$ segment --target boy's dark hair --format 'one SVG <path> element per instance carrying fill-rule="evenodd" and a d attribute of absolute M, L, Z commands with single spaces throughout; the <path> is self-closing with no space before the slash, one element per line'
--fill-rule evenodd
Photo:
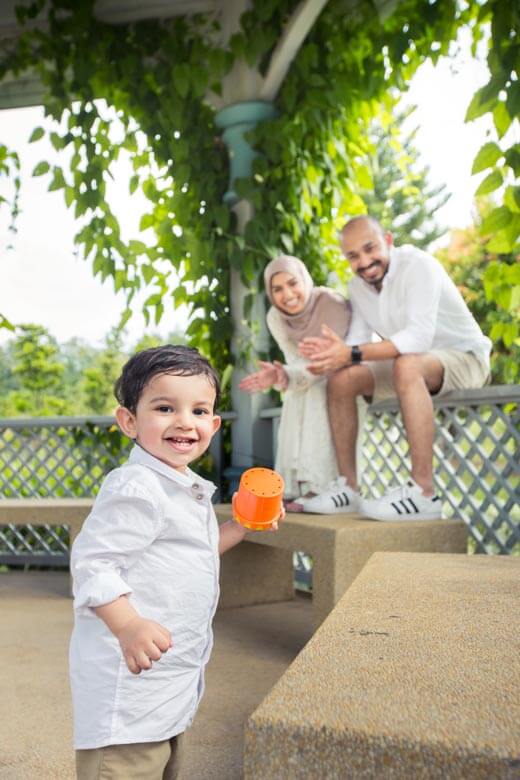
<path fill-rule="evenodd" d="M 167 374 L 185 376 L 205 375 L 214 387 L 216 395 L 215 400 L 214 411 L 220 402 L 220 382 L 217 374 L 207 359 L 202 356 L 197 349 L 192 348 L 182 345 L 167 345 L 142 350 L 131 357 L 123 367 L 122 372 L 114 387 L 114 392 L 119 404 L 134 414 L 141 395 L 147 384 L 156 376 L 160 374 Z"/>

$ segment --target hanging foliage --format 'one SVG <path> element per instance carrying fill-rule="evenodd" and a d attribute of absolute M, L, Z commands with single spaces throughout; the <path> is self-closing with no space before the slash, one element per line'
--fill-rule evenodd
<path fill-rule="evenodd" d="M 187 303 L 192 311 L 187 336 L 222 369 L 230 362 L 229 348 L 233 326 L 229 306 L 230 268 L 238 270 L 249 291 L 244 316 L 259 288 L 260 273 L 268 258 L 279 249 L 302 256 L 319 283 L 329 270 L 346 273 L 338 253 L 336 230 L 347 217 L 366 210 L 360 193 L 371 186 L 371 175 L 364 158 L 372 149 L 367 127 L 381 107 L 391 110 L 390 89 L 404 89 L 422 60 L 446 55 L 460 25 L 473 24 L 476 38 L 488 18 L 494 23 L 492 56 L 513 74 L 512 52 L 518 52 L 518 20 L 510 3 L 507 17 L 499 0 L 467 5 L 451 0 L 405 0 L 385 19 L 369 0 L 330 0 L 300 50 L 276 100 L 277 118 L 259 125 L 249 138 L 259 152 L 251 179 L 237 181 L 234 188 L 255 207 L 255 218 L 248 223 L 244 235 L 237 235 L 233 213 L 221 202 L 228 178 L 228 159 L 206 95 L 220 92 L 223 78 L 238 58 L 264 70 L 297 0 L 260 0 L 241 18 L 241 30 L 222 46 L 215 21 L 202 16 L 140 22 L 117 27 L 102 23 L 94 15 L 94 0 L 38 0 L 17 12 L 22 33 L 0 60 L 0 78 L 36 68 L 45 88 L 44 111 L 56 121 L 49 138 L 56 149 L 63 150 L 67 164 L 52 167 L 44 159 L 33 172 L 50 178 L 49 190 L 60 190 L 81 225 L 75 242 L 101 279 L 112 277 L 115 289 L 125 291 L 128 303 L 123 322 L 130 316 L 136 291 L 148 288 L 144 315 L 158 322 L 165 308 Z M 128 197 L 140 189 L 150 205 L 140 221 L 141 236 L 125 240 L 106 191 L 116 161 L 126 153 L 133 168 Z M 518 98 L 518 80 L 511 75 L 506 98 L 498 90 L 497 129 L 514 117 Z M 514 187 L 495 218 L 516 224 L 517 195 Z M 496 151 L 485 159 L 492 165 L 502 160 L 517 174 L 517 151 L 512 147 L 497 157 Z M 34 143 L 45 134 L 37 127 L 30 138 Z M 477 110 L 491 110 L 488 95 Z M 503 45 L 503 31 L 509 25 L 513 32 Z"/>

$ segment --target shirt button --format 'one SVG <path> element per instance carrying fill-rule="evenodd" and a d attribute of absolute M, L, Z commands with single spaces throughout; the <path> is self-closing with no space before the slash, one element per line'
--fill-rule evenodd
<path fill-rule="evenodd" d="M 197 483 L 193 483 L 192 486 L 192 488 L 194 491 L 200 489 L 200 485 Z"/>
<path fill-rule="evenodd" d="M 198 493 L 196 497 L 198 500 L 202 500 L 204 497 L 204 496 L 201 492 L 199 495 Z"/>

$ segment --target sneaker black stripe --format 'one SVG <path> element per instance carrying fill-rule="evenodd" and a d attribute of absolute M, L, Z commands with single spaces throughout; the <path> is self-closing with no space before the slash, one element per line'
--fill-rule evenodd
<path fill-rule="evenodd" d="M 348 506 L 350 502 L 349 501 L 348 495 L 345 492 L 342 494 L 345 500 L 345 502 L 344 506 Z"/>
<path fill-rule="evenodd" d="M 391 504 L 399 515 L 403 514 L 402 513 L 401 509 L 399 507 L 396 503 L 392 502 L 391 503 Z"/>
<path fill-rule="evenodd" d="M 438 501 L 440 500 L 440 496 L 437 495 L 435 496 L 430 500 L 434 501 Z"/>
<path fill-rule="evenodd" d="M 404 500 L 400 500 L 399 502 L 407 514 L 411 513 L 410 512 L 410 510 L 408 506 L 405 502 Z"/>
<path fill-rule="evenodd" d="M 408 498 L 408 500 L 412 507 L 414 512 L 416 513 L 420 512 L 419 511 L 416 505 L 411 498 Z"/>
<path fill-rule="evenodd" d="M 333 501 L 336 508 L 338 508 L 338 504 L 337 501 L 336 496 L 331 496 L 332 501 Z"/>

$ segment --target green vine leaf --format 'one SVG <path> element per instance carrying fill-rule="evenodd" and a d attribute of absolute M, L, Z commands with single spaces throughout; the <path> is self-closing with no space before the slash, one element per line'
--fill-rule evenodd
<path fill-rule="evenodd" d="M 506 104 L 508 112 L 511 117 L 518 117 L 520 114 L 520 84 L 517 80 L 512 82 L 508 88 L 507 93 Z"/>
<path fill-rule="evenodd" d="M 62 170 L 61 168 L 55 167 L 53 170 L 53 178 L 51 182 L 48 187 L 48 191 L 55 191 L 64 188 L 66 185 Z"/>
<path fill-rule="evenodd" d="M 485 234 L 490 234 L 507 227 L 511 222 L 511 213 L 507 207 L 504 206 L 493 209 L 490 213 L 482 222 L 482 232 Z"/>
<path fill-rule="evenodd" d="M 503 183 L 503 176 L 501 172 L 497 170 L 495 170 L 483 179 L 476 191 L 476 196 L 480 196 L 488 194 L 494 191 L 500 187 Z"/>
<path fill-rule="evenodd" d="M 472 168 L 472 174 L 478 173 L 494 165 L 503 155 L 503 153 L 499 146 L 494 142 L 488 142 L 482 146 L 474 160 Z"/>
<path fill-rule="evenodd" d="M 511 117 L 504 102 L 501 101 L 496 103 L 495 107 L 493 109 L 493 119 L 499 139 L 503 137 L 511 125 Z"/>
<path fill-rule="evenodd" d="M 31 143 L 35 142 L 39 140 L 43 137 L 45 132 L 43 128 L 39 127 L 36 127 L 32 132 L 29 139 L 29 143 Z"/>
<path fill-rule="evenodd" d="M 32 175 L 35 177 L 41 176 L 49 172 L 50 168 L 49 162 L 44 161 L 40 161 L 33 170 Z"/>

